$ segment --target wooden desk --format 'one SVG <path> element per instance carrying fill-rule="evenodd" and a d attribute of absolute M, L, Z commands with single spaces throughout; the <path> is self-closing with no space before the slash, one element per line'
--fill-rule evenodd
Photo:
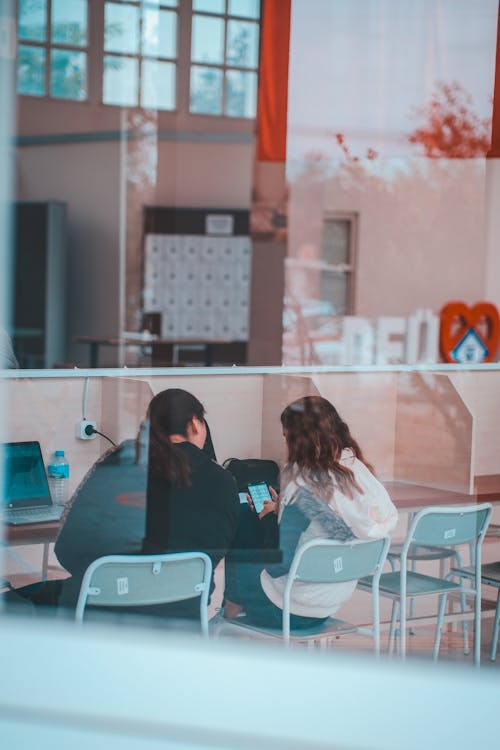
<path fill-rule="evenodd" d="M 4 545 L 10 547 L 43 544 L 42 561 L 42 576 L 41 580 L 45 580 L 47 575 L 48 565 L 49 545 L 55 541 L 59 532 L 60 524 L 59 520 L 49 522 L 32 524 L 14 525 L 4 524 Z"/>
<path fill-rule="evenodd" d="M 182 364 L 179 360 L 178 353 L 182 348 L 189 349 L 190 347 L 200 349 L 203 353 L 202 365 L 208 367 L 212 365 L 216 358 L 226 360 L 228 364 L 244 364 L 246 360 L 246 342 L 222 339 L 212 340 L 187 339 L 139 338 L 105 338 L 85 336 L 76 337 L 77 342 L 89 345 L 89 368 L 98 368 L 99 350 L 100 346 L 151 347 L 152 366 L 169 366 Z"/>
<path fill-rule="evenodd" d="M 452 505 L 469 504 L 484 500 L 477 495 L 472 495 L 464 493 L 438 489 L 404 482 L 392 481 L 383 482 L 392 500 L 398 509 L 409 512 L 415 512 L 429 506 L 438 505 Z"/>
<path fill-rule="evenodd" d="M 500 475 L 489 475 L 475 478 L 475 492 L 471 494 L 446 490 L 393 480 L 383 483 L 397 508 L 410 512 L 415 512 L 423 508 L 433 505 L 456 505 L 486 502 L 490 502 L 494 505 L 500 504 Z"/>

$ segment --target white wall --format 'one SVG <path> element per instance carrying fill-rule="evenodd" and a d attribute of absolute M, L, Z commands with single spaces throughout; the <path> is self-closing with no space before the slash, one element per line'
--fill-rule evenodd
<path fill-rule="evenodd" d="M 463 300 L 469 305 L 487 298 L 500 308 L 500 293 L 494 272 L 489 273 L 489 284 L 485 283 L 485 269 L 495 256 L 491 239 L 488 253 L 486 247 L 485 160 L 456 160 L 406 159 L 399 173 L 390 163 L 364 166 L 360 164 L 326 165 L 324 169 L 314 165 L 291 182 L 289 252 L 292 257 L 320 258 L 322 243 L 322 225 L 325 214 L 337 211 L 357 213 L 358 228 L 354 278 L 354 314 L 372 317 L 384 315 L 406 316 L 424 307 L 437 312 L 450 300 Z M 497 229 L 492 209 L 490 214 L 491 236 Z M 289 284 L 293 290 L 293 276 L 289 276 Z M 390 176 L 383 176 L 383 165 Z"/>

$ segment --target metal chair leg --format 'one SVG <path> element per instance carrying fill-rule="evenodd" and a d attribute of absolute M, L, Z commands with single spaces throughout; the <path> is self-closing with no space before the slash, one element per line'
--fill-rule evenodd
<path fill-rule="evenodd" d="M 497 598 L 497 604 L 495 618 L 494 622 L 492 643 L 490 657 L 491 662 L 496 660 L 496 656 L 498 640 L 500 620 L 500 589 L 499 587 Z"/>
<path fill-rule="evenodd" d="M 390 630 L 388 648 L 388 654 L 392 656 L 394 649 L 395 640 L 396 634 L 396 624 L 398 615 L 399 605 L 398 600 L 393 600 Z"/>
<path fill-rule="evenodd" d="M 438 657 L 442 630 L 445 610 L 446 606 L 447 598 L 447 593 L 440 595 L 439 599 L 440 599 L 436 632 L 434 645 L 433 656 L 433 660 L 436 661 Z"/>

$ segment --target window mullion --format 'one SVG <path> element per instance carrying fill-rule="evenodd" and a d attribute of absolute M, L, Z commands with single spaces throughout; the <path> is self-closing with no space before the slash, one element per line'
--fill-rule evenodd
<path fill-rule="evenodd" d="M 51 44 L 52 42 L 52 0 L 47 0 L 46 23 L 46 37 L 45 44 L 46 54 L 45 77 L 45 97 L 51 97 L 51 90 L 50 86 L 52 65 Z"/>
<path fill-rule="evenodd" d="M 87 2 L 87 22 L 88 26 L 87 31 L 88 35 L 87 44 L 88 55 L 87 56 L 87 100 L 94 104 L 101 103 L 103 92 L 104 48 L 104 2 Z"/>
<path fill-rule="evenodd" d="M 180 1 L 178 7 L 177 59 L 176 70 L 176 99 L 177 105 L 176 109 L 180 112 L 190 112 L 190 107 L 191 54 L 192 19 L 194 15 L 191 11 L 191 3 Z"/>

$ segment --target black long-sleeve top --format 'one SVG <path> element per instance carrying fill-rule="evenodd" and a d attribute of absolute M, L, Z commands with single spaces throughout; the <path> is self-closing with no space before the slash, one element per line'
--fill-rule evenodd
<path fill-rule="evenodd" d="M 146 520 L 146 533 L 143 545 L 143 552 L 150 554 L 175 551 L 202 551 L 210 556 L 214 568 L 225 555 L 235 536 L 238 526 L 240 514 L 239 499 L 234 480 L 231 474 L 213 461 L 205 452 L 188 442 L 182 442 L 176 446 L 186 454 L 191 472 L 191 481 L 189 487 L 171 488 L 166 480 L 151 476 L 148 480 Z"/>

